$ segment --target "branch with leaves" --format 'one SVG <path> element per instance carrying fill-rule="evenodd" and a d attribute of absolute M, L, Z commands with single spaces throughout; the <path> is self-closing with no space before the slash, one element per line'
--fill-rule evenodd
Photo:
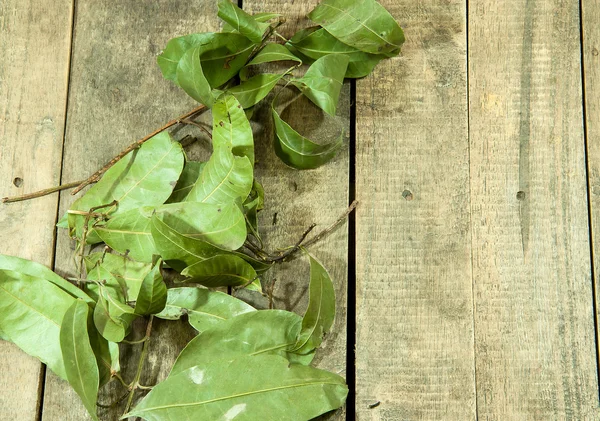
<path fill-rule="evenodd" d="M 214 289 L 226 287 L 262 293 L 262 278 L 276 264 L 288 261 L 335 229 L 356 208 L 356 201 L 331 226 L 314 235 L 312 225 L 292 247 L 271 253 L 264 248 L 257 216 L 264 206 L 264 188 L 254 176 L 255 148 L 248 114 L 279 85 L 285 85 L 270 98 L 277 156 L 290 167 L 311 170 L 332 159 L 342 146 L 343 135 L 328 143 L 317 143 L 302 135 L 278 114 L 278 93 L 292 86 L 327 114 L 334 115 L 344 78 L 366 77 L 380 60 L 397 55 L 404 40 L 402 30 L 388 12 L 373 0 L 353 4 L 339 0 L 325 0 L 308 15 L 316 26 L 301 30 L 288 40 L 275 30 L 286 21 L 278 14 L 264 13 L 251 16 L 227 0 L 219 0 L 219 17 L 225 21 L 223 32 L 192 34 L 170 40 L 157 62 L 164 76 L 202 104 L 129 146 L 86 180 L 5 201 L 10 202 L 75 187 L 74 194 L 91 184 L 95 184 L 76 200 L 59 222 L 77 244 L 79 272 L 72 283 L 39 264 L 15 257 L 0 255 L 0 336 L 47 364 L 48 368 L 71 384 L 94 420 L 100 419 L 97 413 L 99 390 L 110 381 L 119 381 L 128 392 L 111 406 L 124 404 L 124 416 L 156 420 L 187 419 L 308 420 L 342 406 L 349 391 L 342 376 L 312 367 L 310 363 L 335 317 L 334 285 L 324 266 L 310 255 L 309 305 L 303 317 L 287 311 L 272 310 L 274 281 L 268 286 L 269 310 L 257 310 L 244 301 Z M 180 354 L 168 378 L 154 387 L 140 385 L 154 318 L 177 320 L 184 316 L 198 333 Z M 212 156 L 205 162 L 187 160 L 181 144 L 173 140 L 167 129 L 179 123 L 190 124 L 207 133 L 212 145 Z M 127 382 L 121 374 L 119 345 L 143 345 L 134 378 Z M 163 278 L 165 266 L 179 273 L 185 286 L 168 288 Z M 146 336 L 140 340 L 131 337 L 132 323 L 138 318 L 147 318 Z M 194 122 L 194 117 L 206 109 L 212 112 L 212 131 Z M 258 65 L 281 65 L 281 72 L 257 73 Z M 137 390 L 152 389 L 142 400 L 136 403 Z M 91 245 L 105 244 L 104 251 L 88 253 Z M 301 77 L 294 76 L 296 70 L 309 65 Z M 283 38 L 285 45 L 271 41 Z"/>

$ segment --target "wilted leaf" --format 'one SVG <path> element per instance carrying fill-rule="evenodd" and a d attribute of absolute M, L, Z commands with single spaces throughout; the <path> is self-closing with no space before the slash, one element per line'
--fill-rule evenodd
<path fill-rule="evenodd" d="M 114 342 L 121 342 L 128 333 L 132 322 L 137 316 L 134 312 L 133 308 L 124 303 L 124 299 L 112 290 L 104 287 L 99 288 L 99 299 L 94 311 L 93 319 L 96 327 L 101 335 L 109 341 Z"/>
<path fill-rule="evenodd" d="M 193 366 L 207 366 L 221 360 L 230 361 L 245 356 L 251 356 L 263 354 L 274 354 L 284 357 L 292 362 L 309 365 L 314 354 L 300 356 L 286 351 L 295 345 L 301 326 L 301 317 L 294 313 L 280 310 L 263 310 L 239 315 L 214 326 L 192 339 L 177 358 L 170 375 L 175 375 Z"/>
<path fill-rule="evenodd" d="M 228 419 L 238 421 L 272 420 L 285 421 L 305 421 L 339 407 L 344 403 L 348 390 L 343 378 L 335 374 L 302 365 L 291 364 L 284 358 L 274 355 L 261 355 L 240 358 L 230 362 L 221 362 L 203 366 L 195 366 L 169 378 L 157 386 L 127 416 L 139 416 L 150 421 L 156 421 L 168 419 L 181 420 L 185 419 L 208 420 Z"/>
<path fill-rule="evenodd" d="M 108 204 L 116 200 L 118 204 L 98 211 L 104 213 L 110 217 L 114 217 L 127 211 L 145 206 L 159 206 L 170 196 L 183 168 L 184 160 L 182 148 L 178 142 L 172 141 L 171 136 L 166 132 L 162 132 L 145 143 L 138 149 L 126 155 L 108 170 L 97 184 L 71 206 L 70 211 L 83 212 L 88 212 L 91 208 Z M 75 235 L 80 239 L 86 216 L 79 214 L 69 213 L 69 224 Z M 87 243 L 93 243 L 101 241 L 97 236 L 90 232 Z"/>
<path fill-rule="evenodd" d="M 226 286 L 236 286 L 250 283 L 257 279 L 257 274 L 253 267 L 243 259 L 233 254 L 221 254 L 199 262 L 187 267 L 180 273 L 190 278 L 187 282 L 195 282 L 211 288 Z"/>
<path fill-rule="evenodd" d="M 60 345 L 64 362 L 67 380 L 80 397 L 85 407 L 93 420 L 97 420 L 96 405 L 99 386 L 99 372 L 95 355 L 91 345 L 88 330 L 88 323 L 89 307 L 83 300 L 75 300 L 64 315 L 60 329 Z"/>
<path fill-rule="evenodd" d="M 255 43 L 260 43 L 264 33 L 269 26 L 268 24 L 257 21 L 250 15 L 232 3 L 228 0 L 219 0 L 218 5 L 218 16 L 230 25 L 234 29 Z"/>
<path fill-rule="evenodd" d="M 260 73 L 256 75 L 227 91 L 235 96 L 243 108 L 250 108 L 266 97 L 269 93 L 276 85 L 279 80 L 283 77 L 283 74 Z"/>
<path fill-rule="evenodd" d="M 109 247 L 118 252 L 126 254 L 135 260 L 142 262 L 151 262 L 155 250 L 150 228 L 152 212 L 154 211 L 154 207 L 141 207 L 124 212 L 117 215 L 104 224 L 95 226 L 95 231 L 99 236 Z"/>
<path fill-rule="evenodd" d="M 276 110 L 272 108 L 276 136 L 275 147 L 275 151 L 278 156 L 283 162 L 292 167 L 298 169 L 313 169 L 319 167 L 333 158 L 336 154 L 343 144 L 343 133 L 334 141 L 330 143 L 320 145 L 313 142 L 309 139 L 302 136 L 292 128 L 289 124 L 282 120 Z"/>
<path fill-rule="evenodd" d="M 335 115 L 337 105 L 341 89 L 349 60 L 347 55 L 331 54 L 323 57 L 315 61 L 309 68 L 306 73 L 302 78 L 293 80 L 292 83 L 301 90 L 303 94 L 309 98 L 313 103 L 330 115 Z"/>
<path fill-rule="evenodd" d="M 317 7 L 307 15 L 312 21 L 322 26 L 332 35 L 343 42 L 362 51 L 375 54 L 385 54 L 389 56 L 397 55 L 404 40 L 403 31 L 386 9 L 374 0 L 324 0 L 317 5 Z"/>
<path fill-rule="evenodd" d="M 330 54 L 346 55 L 349 60 L 348 66 L 345 75 L 346 78 L 360 78 L 368 75 L 381 60 L 387 57 L 381 54 L 372 54 L 364 52 L 343 43 L 334 37 L 322 28 L 318 27 L 311 27 L 297 32 L 289 41 L 287 45 L 293 53 L 302 57 L 304 62 L 311 62 Z"/>
<path fill-rule="evenodd" d="M 302 329 L 298 337 L 297 342 L 292 351 L 301 354 L 306 354 L 311 352 L 320 346 L 324 334 L 329 331 L 333 323 L 335 316 L 335 293 L 332 281 L 329 275 L 325 269 L 316 259 L 309 255 L 310 267 L 309 304 L 302 321 Z"/>
<path fill-rule="evenodd" d="M 241 157 L 246 156 L 254 165 L 254 145 L 252 129 L 248 120 L 237 98 L 229 94 L 222 94 L 216 102 L 212 110 L 213 116 L 213 123 L 212 140 L 214 149 L 223 147 L 231 149 L 234 155 Z"/>
<path fill-rule="evenodd" d="M 184 201 L 189 192 L 199 179 L 201 172 L 206 162 L 186 161 L 185 165 L 175 188 L 166 203 L 175 203 Z"/>
<path fill-rule="evenodd" d="M 200 332 L 204 331 L 222 323 L 229 319 L 241 314 L 256 311 L 253 307 L 238 299 L 227 294 L 202 288 L 190 287 L 174 288 L 168 289 L 167 302 L 163 311 L 155 316 L 159 318 L 171 320 L 178 320 L 182 315 L 187 315 L 189 322 L 194 328 Z"/>
<path fill-rule="evenodd" d="M 76 298 L 80 298 L 90 304 L 95 304 L 95 301 L 81 290 L 71 283 L 61 277 L 45 266 L 33 261 L 17 257 L 0 254 L 0 270 L 10 270 L 34 277 L 44 279 L 56 285 L 64 291 Z"/>
<path fill-rule="evenodd" d="M 66 380 L 66 375 L 60 345 L 60 327 L 65 314 L 76 299 L 65 291 L 49 281 L 12 270 L 0 270 L 0 328 L 11 341 L 28 354 L 39 359 L 60 377 Z"/>
<path fill-rule="evenodd" d="M 165 307 L 167 299 L 167 288 L 161 273 L 161 268 L 162 260 L 159 259 L 154 265 L 151 271 L 147 274 L 142 283 L 136 302 L 134 310 L 137 315 L 149 315 L 161 312 Z"/>

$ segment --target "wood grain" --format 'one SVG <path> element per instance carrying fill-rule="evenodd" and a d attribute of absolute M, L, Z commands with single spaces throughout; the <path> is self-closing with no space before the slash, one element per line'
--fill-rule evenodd
<path fill-rule="evenodd" d="M 0 6 L 0 196 L 18 195 L 56 185 L 60 176 L 71 39 L 71 0 L 59 0 L 51 3 L 41 0 L 3 0 Z M 28 258 L 51 267 L 53 262 L 54 227 L 59 196 L 53 195 L 33 201 L 0 205 L 0 253 Z M 37 419 L 43 370 L 39 361 L 26 355 L 12 344 L 0 340 L 0 420 L 18 419 L 27 421 Z"/>
<path fill-rule="evenodd" d="M 87 177 L 132 142 L 196 106 L 195 102 L 173 84 L 163 79 L 156 63 L 156 57 L 170 38 L 190 33 L 217 29 L 216 3 L 206 1 L 180 1 L 164 0 L 153 2 L 97 0 L 79 0 L 76 7 L 70 94 L 63 171 L 63 183 Z M 154 384 L 165 378 L 180 350 L 191 337 L 192 331 L 184 322 L 156 322 L 145 374 L 142 379 L 142 384 Z M 67 383 L 52 375 L 47 375 L 43 420 L 85 420 L 89 418 L 78 397 Z M 60 274 L 73 276 L 76 272 L 72 258 L 74 244 L 69 240 L 65 231 L 61 230 L 58 235 L 56 269 Z M 141 345 L 123 347 L 121 365 L 130 367 L 123 375 L 128 381 L 133 377 Z M 124 389 L 113 381 L 100 395 L 99 399 L 102 404 L 110 403 L 123 394 Z M 123 414 L 123 404 L 112 410 L 99 410 L 102 419 L 115 420 Z M 66 193 L 61 195 L 60 214 L 64 212 L 76 198 Z M 141 338 L 144 327 L 142 322 L 136 330 Z"/>
<path fill-rule="evenodd" d="M 590 224 L 594 260 L 593 264 L 595 277 L 594 281 L 596 288 L 596 311 L 598 312 L 598 303 L 600 303 L 600 294 L 598 280 L 598 275 L 600 271 L 600 25 L 600 0 L 585 0 L 581 2 L 582 8 L 582 30 L 583 38 L 582 43 L 584 73 L 585 109 L 587 136 L 588 184 L 589 190 L 588 194 L 591 219 Z M 597 313 L 596 323 L 598 324 L 600 313 Z M 597 336 L 599 327 L 597 324 L 596 331 Z M 598 337 L 596 341 L 598 347 Z"/>
<path fill-rule="evenodd" d="M 472 420 L 476 419 L 473 344 L 473 319 L 467 118 L 466 45 L 465 1 L 381 1 L 404 29 L 407 37 L 402 56 L 381 62 L 372 75 L 357 82 L 356 161 L 356 197 L 361 202 L 356 221 L 357 288 L 356 409 L 358 420 Z"/>
<path fill-rule="evenodd" d="M 348 81 L 343 88 L 336 117 L 331 119 L 304 97 L 289 103 L 285 101 L 298 93 L 294 90 L 292 95 L 283 94 L 278 109 L 282 118 L 304 135 L 317 141 L 334 138 L 342 129 L 346 135 L 344 148 L 332 161 L 317 169 L 301 171 L 286 167 L 274 153 L 273 144 L 274 134 L 270 109 L 271 96 L 262 102 L 255 111 L 253 119 L 257 158 L 256 177 L 265 187 L 265 208 L 260 215 L 260 231 L 266 247 L 272 250 L 293 245 L 312 223 L 317 223 L 314 234 L 329 226 L 346 210 L 349 204 L 349 150 L 348 145 L 350 122 L 350 87 Z M 335 323 L 315 358 L 316 366 L 346 376 L 346 317 L 348 254 L 348 230 L 345 222 L 335 231 L 309 249 L 326 267 L 334 281 L 336 294 L 336 316 Z M 303 314 L 308 304 L 309 263 L 300 255 L 297 260 L 275 267 L 267 276 L 263 283 L 267 286 L 275 279 L 274 301 L 275 307 Z M 243 7 L 248 13 L 269 12 L 281 13 L 288 21 L 277 30 L 288 39 L 298 30 L 312 25 L 305 16 L 318 2 L 314 0 L 293 1 L 275 0 L 260 1 L 244 0 Z M 327 419 L 345 420 L 345 410 L 339 410 Z"/>
<path fill-rule="evenodd" d="M 593 317 L 582 116 L 578 2 L 528 0 L 502 2 L 481 0 L 469 3 L 469 68 L 472 214 L 473 226 L 473 277 L 475 285 L 475 345 L 479 420 L 501 420 L 598 419 L 598 388 Z"/>

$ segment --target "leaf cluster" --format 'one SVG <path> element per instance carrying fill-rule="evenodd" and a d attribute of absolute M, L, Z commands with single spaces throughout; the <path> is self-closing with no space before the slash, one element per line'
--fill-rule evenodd
<path fill-rule="evenodd" d="M 373 0 L 324 0 L 308 16 L 317 26 L 301 30 L 283 44 L 270 41 L 284 21 L 280 14 L 266 13 L 251 16 L 227 0 L 219 0 L 219 16 L 225 23 L 222 32 L 193 34 L 171 39 L 157 61 L 164 76 L 212 111 L 212 154 L 206 162 L 188 161 L 182 146 L 163 131 L 113 165 L 101 179 L 72 205 L 58 225 L 67 229 L 77 245 L 78 276 L 67 280 L 38 263 L 0 254 L 0 336 L 41 360 L 77 392 L 93 420 L 99 420 L 96 409 L 99 389 L 116 378 L 129 390 L 129 397 L 123 418 L 135 416 L 148 420 L 194 419 L 279 420 L 308 420 L 344 404 L 348 389 L 342 376 L 309 366 L 316 351 L 335 318 L 335 296 L 332 280 L 322 264 L 309 254 L 310 270 L 309 305 L 304 317 L 282 310 L 257 310 L 245 302 L 215 289 L 224 287 L 245 288 L 262 293 L 261 276 L 276 263 L 284 260 L 265 251 L 260 237 L 257 214 L 264 206 L 264 189 L 254 177 L 255 150 L 249 118 L 250 110 L 279 84 L 294 87 L 327 114 L 334 115 L 344 78 L 365 77 L 381 59 L 397 55 L 404 40 L 401 29 L 385 9 Z M 134 407 L 130 408 L 137 389 L 154 317 L 167 320 L 186 318 L 197 334 L 179 355 L 168 377 Z M 342 146 L 342 136 L 328 144 L 317 143 L 301 135 L 278 115 L 276 92 L 271 101 L 277 156 L 296 169 L 316 168 L 331 159 Z M 147 317 L 148 325 L 137 375 L 129 384 L 120 375 L 119 344 L 127 344 L 134 320 Z M 284 71 L 271 73 L 256 71 L 263 64 L 284 63 Z M 178 285 L 166 285 L 165 271 L 177 272 Z M 310 65 L 302 76 L 294 75 L 302 64 Z"/>

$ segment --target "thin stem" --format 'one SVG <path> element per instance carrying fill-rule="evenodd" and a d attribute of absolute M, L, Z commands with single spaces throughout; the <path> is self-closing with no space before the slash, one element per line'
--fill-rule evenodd
<path fill-rule="evenodd" d="M 191 111 L 177 118 L 170 121 L 160 128 L 130 145 L 87 179 L 78 185 L 71 194 L 74 195 L 90 184 L 97 182 L 104 173 L 126 155 L 130 152 L 140 147 L 144 143 L 156 135 L 186 119 L 190 118 L 206 109 L 206 105 L 200 105 Z"/>
<path fill-rule="evenodd" d="M 152 331 L 153 315 L 151 315 L 146 328 L 146 332 L 145 336 L 146 340 L 144 341 L 136 373 L 134 380 L 131 385 L 131 388 L 124 413 L 124 415 L 128 413 L 134 398 L 135 392 L 139 387 L 139 380 L 140 380 L 143 368 L 148 351 L 149 339 Z"/>
<path fill-rule="evenodd" d="M 57 192 L 68 189 L 74 188 L 81 184 L 84 180 L 78 181 L 61 185 L 22 195 L 2 198 L 2 203 L 10 203 L 28 200 L 41 197 Z"/>
<path fill-rule="evenodd" d="M 212 139 L 212 134 L 209 130 L 199 123 L 196 122 L 190 119 L 183 119 L 179 122 L 185 124 L 192 125 L 200 129 L 205 132 L 210 139 Z"/>
<path fill-rule="evenodd" d="M 123 401 L 129 395 L 129 391 L 128 390 L 125 394 L 120 397 L 115 401 L 110 404 L 101 404 L 97 402 L 96 405 L 97 406 L 101 408 L 106 408 L 108 409 L 116 407 L 119 403 Z"/>
<path fill-rule="evenodd" d="M 283 40 L 283 41 L 288 42 L 289 40 L 276 31 L 273 31 L 273 35 L 277 36 L 278 37 Z"/>
<path fill-rule="evenodd" d="M 131 385 L 126 383 L 122 377 L 118 372 L 113 372 L 112 371 L 111 376 L 117 379 L 124 387 L 128 389 L 128 392 L 126 393 L 129 393 Z"/>

